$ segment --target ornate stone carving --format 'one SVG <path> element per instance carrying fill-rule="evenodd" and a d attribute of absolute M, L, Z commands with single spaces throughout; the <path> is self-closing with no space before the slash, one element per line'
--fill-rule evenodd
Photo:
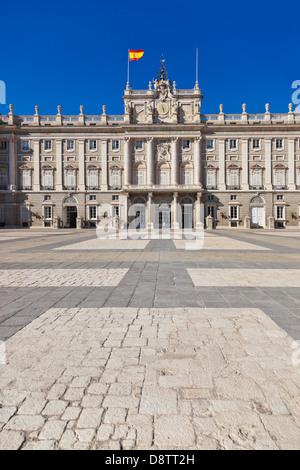
<path fill-rule="evenodd" d="M 168 143 L 162 143 L 157 145 L 157 160 L 160 161 L 170 161 L 171 156 L 170 153 L 170 144 Z"/>

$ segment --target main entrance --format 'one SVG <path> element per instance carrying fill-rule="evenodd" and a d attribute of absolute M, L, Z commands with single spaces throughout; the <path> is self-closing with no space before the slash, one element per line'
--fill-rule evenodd
<path fill-rule="evenodd" d="M 250 205 L 250 211 L 251 227 L 254 228 L 265 228 L 265 210 L 264 203 L 263 199 L 259 196 L 258 196 L 251 198 Z"/>
<path fill-rule="evenodd" d="M 258 227 L 264 228 L 265 226 L 265 211 L 264 207 L 252 207 L 251 210 L 251 227 L 260 228 Z"/>
<path fill-rule="evenodd" d="M 170 228 L 171 226 L 171 208 L 169 204 L 164 203 L 156 206 L 155 221 L 155 227 L 162 228 Z"/>
<path fill-rule="evenodd" d="M 67 206 L 66 209 L 66 224 L 67 228 L 76 228 L 77 211 L 77 207 L 75 206 Z"/>
<path fill-rule="evenodd" d="M 189 198 L 183 198 L 181 202 L 181 227 L 186 229 L 189 228 L 193 228 L 193 201 Z"/>

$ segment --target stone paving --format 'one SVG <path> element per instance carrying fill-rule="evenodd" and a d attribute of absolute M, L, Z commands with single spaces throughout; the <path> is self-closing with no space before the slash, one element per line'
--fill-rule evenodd
<path fill-rule="evenodd" d="M 1 260 L 0 281 L 0 392 L 0 449 L 193 449 L 300 449 L 300 296 L 299 292 L 300 230 L 268 231 L 219 230 L 206 233 L 203 250 L 185 251 L 173 240 L 148 240 L 144 244 L 120 243 L 133 240 L 110 240 L 98 249 L 94 231 L 57 231 L 3 230 L 0 239 Z"/>

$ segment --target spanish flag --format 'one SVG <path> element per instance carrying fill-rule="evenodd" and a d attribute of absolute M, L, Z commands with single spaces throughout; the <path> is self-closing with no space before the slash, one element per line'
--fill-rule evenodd
<path fill-rule="evenodd" d="M 129 50 L 129 57 L 130 61 L 136 61 L 143 57 L 144 51 L 145 50 Z"/>

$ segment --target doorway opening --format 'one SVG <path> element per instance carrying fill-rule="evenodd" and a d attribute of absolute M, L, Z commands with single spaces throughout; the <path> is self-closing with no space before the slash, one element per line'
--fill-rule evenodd
<path fill-rule="evenodd" d="M 77 207 L 75 206 L 67 206 L 66 209 L 66 227 L 69 228 L 76 228 L 77 211 Z"/>

